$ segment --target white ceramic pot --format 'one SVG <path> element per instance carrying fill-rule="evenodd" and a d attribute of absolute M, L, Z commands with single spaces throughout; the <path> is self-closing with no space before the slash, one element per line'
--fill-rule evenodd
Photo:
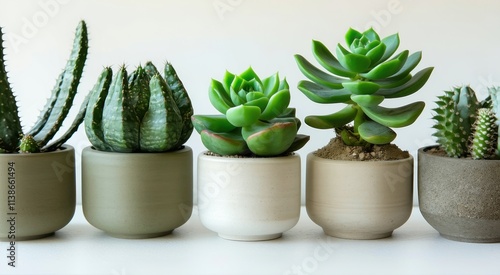
<path fill-rule="evenodd" d="M 300 158 L 298 154 L 280 157 L 260 158 L 235 158 L 215 156 L 211 156 L 201 153 L 198 158 L 198 202 L 199 214 L 202 224 L 207 228 L 217 233 L 221 237 L 226 239 L 244 241 L 253 241 L 268 240 L 277 238 L 297 224 L 300 214 L 300 199 L 301 185 Z"/>
<path fill-rule="evenodd" d="M 413 157 L 401 160 L 389 161 L 349 161 L 331 160 L 318 157 L 311 152 L 307 158 L 306 191 L 306 206 L 307 212 L 312 221 L 321 226 L 326 234 L 335 237 L 350 239 L 377 239 L 391 236 L 392 232 L 406 222 L 410 216 L 412 210 L 413 192 Z"/>
<path fill-rule="evenodd" d="M 68 145 L 63 145 L 63 149 L 45 153 L 21 154 L 0 154 L 0 203 L 0 241 L 18 241 L 42 238 L 51 235 L 68 224 L 74 215 L 76 203 L 75 178 L 75 155 L 74 148 Z"/>
<path fill-rule="evenodd" d="M 176 228 L 184 224 L 191 217 L 193 198 L 193 157 L 191 148 L 184 145 L 184 148 L 173 152 L 155 153 L 123 153 L 103 152 L 87 147 L 82 151 L 82 204 L 85 217 L 90 224 L 114 237 L 125 238 L 150 238 L 169 234 Z"/>

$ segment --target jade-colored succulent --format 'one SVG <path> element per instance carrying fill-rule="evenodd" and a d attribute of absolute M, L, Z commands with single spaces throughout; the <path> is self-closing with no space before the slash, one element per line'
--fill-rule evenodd
<path fill-rule="evenodd" d="M 88 137 L 94 148 L 101 151 L 124 152 L 165 152 L 179 149 L 189 138 L 193 130 L 193 126 L 190 119 L 193 113 L 193 109 L 188 94 L 170 62 L 165 65 L 164 78 L 150 61 L 144 67 L 140 66 L 128 76 L 125 66 L 121 67 L 114 77 L 112 69 L 108 67 L 104 69 L 92 90 L 85 120 L 85 129 Z"/>
<path fill-rule="evenodd" d="M 476 94 L 473 89 L 468 86 L 464 86 L 455 88 L 450 91 L 445 91 L 444 95 L 438 97 L 436 103 L 437 107 L 433 110 L 435 113 L 433 117 L 435 124 L 433 127 L 436 131 L 434 134 L 440 147 L 446 152 L 448 156 L 457 158 L 470 156 L 474 159 L 485 159 L 495 157 L 498 137 L 498 131 L 497 118 L 493 106 L 497 104 L 495 99 L 494 88 L 490 88 L 490 96 L 481 102 L 478 101 Z"/>
<path fill-rule="evenodd" d="M 297 134 L 301 122 L 295 116 L 295 109 L 288 107 L 291 97 L 286 79 L 280 80 L 278 73 L 263 79 L 259 78 L 252 68 L 249 68 L 238 76 L 227 71 L 222 82 L 212 79 L 209 91 L 209 97 L 211 104 L 222 114 L 218 115 L 194 115 L 192 119 L 195 129 L 200 133 L 202 141 L 206 148 L 212 152 L 222 155 L 242 155 L 275 156 L 292 152 L 298 150 L 308 142 L 309 136 Z"/>
<path fill-rule="evenodd" d="M 64 133 L 56 140 L 49 143 L 60 129 L 72 106 L 82 74 L 88 51 L 88 41 L 86 23 L 82 20 L 77 27 L 71 54 L 63 71 L 59 76 L 50 97 L 31 130 L 24 133 L 22 127 L 20 120 L 17 103 L 7 76 L 4 59 L 2 31 L 0 28 L 0 153 L 13 153 L 17 152 L 26 153 L 47 152 L 59 149 L 77 130 L 84 118 L 88 96 L 84 101 L 76 117 L 68 130 Z"/>
<path fill-rule="evenodd" d="M 393 34 L 383 39 L 371 28 L 362 33 L 351 28 L 345 35 L 345 40 L 347 47 L 337 44 L 334 55 L 324 44 L 318 41 L 313 41 L 312 46 L 313 55 L 324 70 L 313 65 L 302 56 L 297 54 L 295 58 L 300 70 L 309 80 L 299 81 L 298 89 L 313 101 L 321 104 L 340 103 L 348 105 L 342 109 L 329 115 L 312 115 L 306 117 L 305 122 L 311 127 L 321 129 L 335 129 L 346 145 L 387 144 L 395 139 L 396 134 L 391 128 L 408 126 L 416 120 L 425 106 L 424 102 L 415 102 L 401 107 L 391 108 L 379 106 L 386 99 L 394 99 L 408 96 L 416 92 L 424 86 L 431 74 L 433 67 L 426 68 L 412 75 L 412 72 L 421 60 L 421 52 L 410 54 L 408 50 L 395 54 L 400 42 L 399 34 Z"/>

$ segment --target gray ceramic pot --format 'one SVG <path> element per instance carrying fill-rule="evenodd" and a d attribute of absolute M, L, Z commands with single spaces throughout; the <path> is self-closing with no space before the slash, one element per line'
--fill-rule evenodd
<path fill-rule="evenodd" d="M 125 238 L 148 238 L 162 236 L 170 233 L 176 228 L 184 224 L 191 217 L 193 202 L 193 157 L 191 148 L 186 146 L 178 151 L 159 153 L 123 153 L 103 152 L 95 150 L 90 147 L 85 148 L 82 153 L 82 204 L 85 217 L 90 224 L 114 237 Z"/>
<path fill-rule="evenodd" d="M 48 236 L 67 225 L 74 215 L 76 202 L 75 179 L 75 157 L 74 148 L 68 145 L 63 145 L 63 149 L 52 152 L 31 154 L 0 154 L 0 203 L 0 241 L 17 241 L 35 239 Z"/>
<path fill-rule="evenodd" d="M 420 210 L 426 221 L 440 233 L 443 237 L 454 240 L 468 242 L 500 242 L 500 160 L 477 160 L 452 158 L 434 155 L 427 152 L 432 146 L 419 149 L 418 154 L 418 194 Z"/>

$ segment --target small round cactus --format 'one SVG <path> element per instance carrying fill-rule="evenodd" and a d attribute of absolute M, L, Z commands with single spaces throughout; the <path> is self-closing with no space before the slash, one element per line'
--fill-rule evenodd
<path fill-rule="evenodd" d="M 297 132 L 300 126 L 300 122 L 295 116 L 295 109 L 288 107 L 290 100 L 289 86 L 285 79 L 280 80 L 277 73 L 267 78 L 261 80 L 251 67 L 239 75 L 226 72 L 223 82 L 212 80 L 209 90 L 209 100 L 222 115 L 193 115 L 192 119 L 195 129 L 200 133 L 203 143 L 208 150 L 221 155 L 248 155 L 253 154 L 259 156 L 275 156 L 298 150 L 308 141 L 309 137 L 304 135 L 298 135 Z"/>

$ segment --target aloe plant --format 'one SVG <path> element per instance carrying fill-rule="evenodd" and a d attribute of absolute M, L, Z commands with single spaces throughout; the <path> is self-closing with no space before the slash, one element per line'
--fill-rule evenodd
<path fill-rule="evenodd" d="M 2 31 L 0 28 L 0 153 L 12 153 L 16 152 L 29 153 L 44 152 L 57 150 L 65 142 L 76 132 L 83 119 L 85 112 L 88 98 L 85 99 L 76 117 L 68 130 L 64 133 L 56 140 L 49 143 L 60 129 L 72 106 L 82 74 L 88 51 L 88 41 L 86 23 L 82 20 L 77 27 L 72 52 L 63 71 L 60 75 L 50 97 L 34 125 L 28 132 L 24 133 L 21 125 L 17 103 L 7 76 L 4 59 Z"/>
<path fill-rule="evenodd" d="M 448 156 L 457 158 L 466 157 L 471 157 L 474 159 L 482 159 L 493 158 L 499 151 L 497 150 L 498 128 L 498 121 L 494 106 L 496 104 L 496 88 L 489 89 L 491 95 L 480 103 L 477 98 L 475 91 L 469 86 L 455 87 L 450 91 L 445 91 L 444 95 L 438 97 L 436 103 L 437 107 L 433 109 L 435 124 L 433 127 L 436 131 L 433 135 L 437 138 L 437 142 Z"/>
<path fill-rule="evenodd" d="M 226 72 L 222 82 L 212 79 L 209 90 L 209 97 L 211 104 L 222 114 L 216 115 L 196 115 L 192 116 L 193 125 L 199 134 L 205 147 L 212 152 L 221 155 L 242 155 L 273 156 L 290 153 L 299 149 L 307 143 L 309 136 L 297 134 L 301 122 L 295 116 L 295 108 L 288 108 L 291 97 L 286 79 L 280 80 L 278 73 L 261 80 L 251 67 L 239 75 Z"/>
<path fill-rule="evenodd" d="M 188 94 L 170 62 L 165 65 L 165 77 L 161 76 L 158 70 L 151 62 L 147 62 L 144 67 L 140 66 L 128 76 L 125 66 L 121 67 L 114 77 L 111 67 L 106 67 L 101 74 L 91 92 L 85 119 L 85 128 L 87 136 L 95 149 L 103 151 L 122 152 L 163 152 L 179 149 L 189 138 L 193 130 L 193 126 L 190 118 L 193 113 L 193 109 Z"/>
<path fill-rule="evenodd" d="M 324 104 L 342 103 L 348 105 L 338 111 L 327 115 L 312 115 L 305 118 L 305 123 L 314 128 L 323 129 L 334 129 L 346 145 L 388 144 L 395 139 L 396 134 L 392 128 L 410 126 L 418 117 L 425 106 L 424 102 L 418 101 L 401 107 L 391 108 L 379 106 L 386 99 L 393 99 L 409 96 L 422 88 L 430 76 L 433 69 L 432 67 L 425 68 L 413 75 L 412 72 L 421 60 L 421 51 L 410 54 L 407 49 L 395 55 L 400 43 L 399 34 L 394 34 L 381 39 L 378 34 L 371 28 L 362 33 L 350 28 L 345 35 L 346 48 L 339 43 L 336 47 L 336 56 L 322 43 L 318 41 L 313 41 L 312 46 L 313 55 L 325 71 L 315 66 L 299 54 L 295 55 L 295 59 L 300 70 L 309 80 L 300 81 L 298 87 L 301 92 L 314 102 Z"/>

